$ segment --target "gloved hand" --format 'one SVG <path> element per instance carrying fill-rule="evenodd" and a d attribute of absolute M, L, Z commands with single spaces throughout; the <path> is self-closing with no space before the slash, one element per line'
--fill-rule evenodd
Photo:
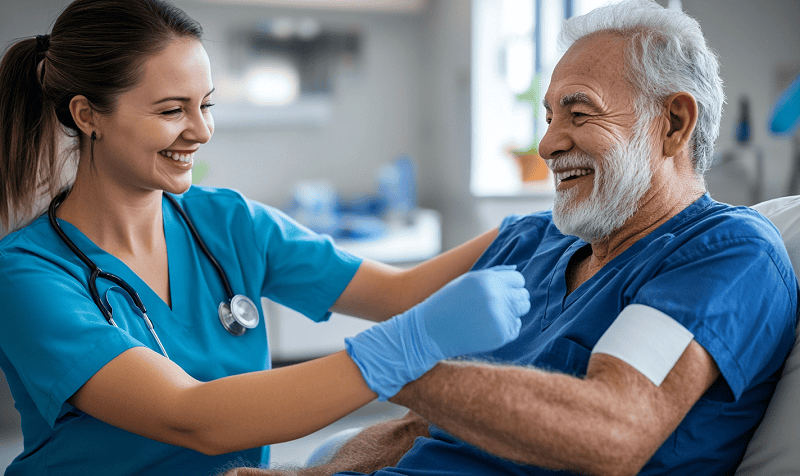
<path fill-rule="evenodd" d="M 374 326 L 352 338 L 345 339 L 347 352 L 359 368 L 368 386 L 379 395 L 379 400 L 386 400 L 398 392 L 405 384 L 420 377 L 441 360 L 462 355 L 493 350 L 515 339 L 521 328 L 521 316 L 530 311 L 530 297 L 522 275 L 512 266 L 503 265 L 464 274 L 451 282 L 412 309 Z"/>

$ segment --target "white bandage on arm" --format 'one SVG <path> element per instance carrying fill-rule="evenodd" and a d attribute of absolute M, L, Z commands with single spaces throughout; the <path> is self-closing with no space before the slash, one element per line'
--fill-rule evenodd
<path fill-rule="evenodd" d="M 661 384 L 695 336 L 681 324 L 666 314 L 649 306 L 638 304 L 632 304 L 624 308 L 612 324 L 601 337 L 593 349 L 592 354 L 599 353 L 608 354 L 625 362 L 644 375 L 657 386 Z"/>

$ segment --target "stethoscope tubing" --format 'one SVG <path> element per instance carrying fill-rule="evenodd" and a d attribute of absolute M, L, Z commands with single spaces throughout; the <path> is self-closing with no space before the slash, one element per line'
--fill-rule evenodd
<path fill-rule="evenodd" d="M 100 309 L 107 321 L 113 324 L 113 319 L 110 312 L 100 298 L 96 285 L 97 278 L 101 278 L 106 279 L 122 287 L 130 296 L 134 303 L 141 312 L 146 315 L 147 311 L 143 303 L 138 294 L 130 285 L 121 278 L 111 273 L 105 272 L 100 268 L 69 239 L 57 221 L 55 213 L 57 207 L 66 197 L 69 190 L 65 188 L 50 204 L 48 212 L 48 216 L 50 223 L 62 240 L 86 265 L 92 271 L 88 283 L 93 301 Z"/>
<path fill-rule="evenodd" d="M 235 296 L 229 284 L 226 274 L 221 266 L 208 249 L 185 212 L 182 207 L 178 204 L 176 199 L 172 195 L 165 192 L 163 195 L 168 199 L 187 225 L 191 233 L 203 252 L 207 257 L 215 268 L 220 277 L 229 301 Z"/>
<path fill-rule="evenodd" d="M 53 198 L 48 208 L 48 218 L 51 225 L 61 239 L 80 260 L 90 269 L 91 273 L 88 282 L 89 291 L 92 299 L 99 309 L 109 324 L 118 327 L 113 319 L 111 310 L 103 303 L 96 285 L 96 279 L 101 278 L 108 280 L 121 287 L 130 297 L 137 308 L 141 311 L 144 322 L 157 343 L 163 355 L 169 358 L 155 330 L 153 323 L 149 318 L 143 302 L 136 291 L 123 279 L 111 273 L 106 272 L 101 269 L 84 253 L 69 238 L 60 226 L 56 217 L 56 209 L 64 201 L 70 190 L 66 188 Z M 224 271 L 218 262 L 210 252 L 185 212 L 174 197 L 167 193 L 163 193 L 188 226 L 191 233 L 203 252 L 212 264 L 220 277 L 228 299 L 229 304 L 235 297 Z M 241 328 L 237 334 L 223 322 L 223 326 L 234 335 L 240 335 L 245 329 Z"/>

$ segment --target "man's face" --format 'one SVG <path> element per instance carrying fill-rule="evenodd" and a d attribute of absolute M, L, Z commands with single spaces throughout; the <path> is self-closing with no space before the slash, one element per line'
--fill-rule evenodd
<path fill-rule="evenodd" d="M 556 184 L 556 195 L 553 213 L 555 223 L 563 233 L 577 236 L 589 242 L 599 241 L 618 229 L 637 209 L 639 201 L 650 186 L 652 146 L 648 139 L 648 121 L 638 121 L 634 108 L 634 93 L 623 76 L 625 43 L 620 37 L 609 34 L 600 34 L 580 41 L 570 48 L 554 70 L 550 86 L 545 96 L 545 105 L 549 127 L 539 146 L 540 153 L 554 173 Z"/>

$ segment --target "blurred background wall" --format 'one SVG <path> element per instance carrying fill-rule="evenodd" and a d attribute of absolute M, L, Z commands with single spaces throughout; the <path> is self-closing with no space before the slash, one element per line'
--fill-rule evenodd
<path fill-rule="evenodd" d="M 272 18 L 313 19 L 325 30 L 355 33 L 358 39 L 357 53 L 336 55 L 328 64 L 330 90 L 322 111 L 287 111 L 285 117 L 239 117 L 239 123 L 250 120 L 250 125 L 237 125 L 235 107 L 223 112 L 222 99 L 215 99 L 220 116 L 214 139 L 201 149 L 206 168 L 202 184 L 237 188 L 250 197 L 277 206 L 285 205 L 297 180 L 322 179 L 330 181 L 344 197 L 373 192 L 380 165 L 406 153 L 417 163 L 419 204 L 442 212 L 443 248 L 449 248 L 498 223 L 504 214 L 548 208 L 549 195 L 517 197 L 473 197 L 470 191 L 470 113 L 471 3 L 466 0 L 397 1 L 394 8 L 379 6 L 385 2 L 349 2 L 359 8 L 291 7 L 293 2 L 271 2 L 263 6 L 254 1 L 224 4 L 203 0 L 179 0 L 175 3 L 202 23 L 206 31 L 206 44 L 218 86 L 231 74 L 231 59 L 227 44 L 236 31 L 248 30 Z M 737 144 L 733 137 L 741 97 L 749 98 L 753 142 L 764 150 L 764 179 L 760 199 L 785 195 L 791 163 L 791 140 L 770 137 L 764 126 L 772 104 L 786 78 L 797 73 L 800 62 L 800 2 L 793 0 L 682 0 L 683 10 L 698 19 L 710 44 L 719 54 L 727 99 L 717 151 L 736 150 Z M 4 0 L 0 8 L 0 42 L 4 47 L 14 38 L 46 33 L 59 12 L 70 2 L 66 0 Z M 731 182 L 709 175 L 709 185 L 714 198 L 735 202 L 749 199 L 725 194 Z"/>

